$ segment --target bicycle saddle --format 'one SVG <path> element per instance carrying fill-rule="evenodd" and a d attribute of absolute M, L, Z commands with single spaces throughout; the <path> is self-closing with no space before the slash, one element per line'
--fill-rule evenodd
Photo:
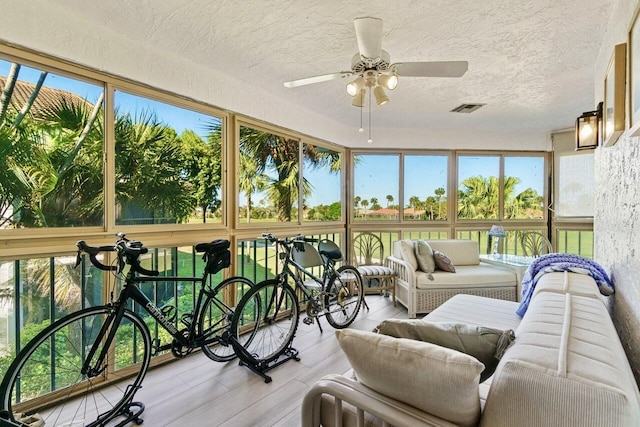
<path fill-rule="evenodd" d="M 341 252 L 338 248 L 337 250 L 327 250 L 329 251 L 321 250 L 319 251 L 320 255 L 322 255 L 328 258 L 333 260 L 337 260 L 341 258 L 342 256 Z"/>
<path fill-rule="evenodd" d="M 215 253 L 228 249 L 230 245 L 230 241 L 225 239 L 217 239 L 210 242 L 204 243 L 200 243 L 196 244 L 195 248 L 196 252 L 200 252 Z"/>

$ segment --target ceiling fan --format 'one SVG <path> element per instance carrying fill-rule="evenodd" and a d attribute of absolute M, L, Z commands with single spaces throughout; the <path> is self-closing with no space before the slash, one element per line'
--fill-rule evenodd
<path fill-rule="evenodd" d="M 382 19 L 370 17 L 361 17 L 354 20 L 355 30 L 359 52 L 352 57 L 351 66 L 351 71 L 343 71 L 284 82 L 284 87 L 291 88 L 349 77 L 357 75 L 356 79 L 347 84 L 347 93 L 353 97 L 353 105 L 359 107 L 364 106 L 364 98 L 367 88 L 374 93 L 378 107 L 384 105 L 389 99 L 383 89 L 394 90 L 398 83 L 398 76 L 415 77 L 461 77 L 468 69 L 468 61 L 407 62 L 391 63 L 389 53 L 382 49 L 382 31 L 383 23 Z"/>

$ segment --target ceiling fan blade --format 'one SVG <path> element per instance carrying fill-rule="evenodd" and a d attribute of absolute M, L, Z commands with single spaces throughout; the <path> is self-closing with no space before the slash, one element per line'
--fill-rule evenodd
<path fill-rule="evenodd" d="M 361 56 L 367 59 L 375 59 L 379 58 L 381 54 L 382 34 L 383 21 L 378 18 L 368 17 L 354 18 L 354 24 L 359 51 Z"/>
<path fill-rule="evenodd" d="M 400 76 L 425 77 L 460 77 L 464 75 L 468 68 L 468 61 L 436 61 L 434 62 L 416 62 L 396 63 L 391 65 L 390 69 L 395 69 L 396 73 Z"/>
<path fill-rule="evenodd" d="M 351 76 L 354 74 L 350 71 L 343 71 L 340 72 L 322 75 L 305 78 L 291 81 L 284 82 L 284 86 L 288 88 L 293 88 L 306 85 L 328 81 Z"/>

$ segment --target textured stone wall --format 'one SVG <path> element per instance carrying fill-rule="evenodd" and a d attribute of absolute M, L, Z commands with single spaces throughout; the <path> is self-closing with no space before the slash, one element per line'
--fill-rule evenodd
<path fill-rule="evenodd" d="M 595 155 L 595 172 L 594 257 L 611 275 L 616 287 L 616 293 L 608 300 L 613 319 L 635 375 L 636 381 L 640 385 L 640 138 L 628 136 L 632 132 L 627 130 L 613 147 L 597 148 Z M 639 1 L 635 0 L 619 0 L 612 3 L 613 10 L 607 29 L 607 34 L 597 58 L 595 66 L 596 73 L 594 105 L 604 99 L 603 80 L 615 45 L 627 42 L 628 32 Z"/>
<path fill-rule="evenodd" d="M 595 243 L 595 259 L 609 271 L 616 286 L 616 292 L 610 302 L 613 318 L 633 369 L 636 380 L 640 385 L 640 138 L 622 137 L 615 146 L 597 149 L 595 158 L 596 190 L 594 227 Z"/>

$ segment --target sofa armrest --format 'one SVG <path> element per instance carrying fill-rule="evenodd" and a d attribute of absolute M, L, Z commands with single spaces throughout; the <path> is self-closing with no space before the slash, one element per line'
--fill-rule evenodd
<path fill-rule="evenodd" d="M 415 272 L 412 267 L 409 263 L 401 259 L 394 256 L 388 256 L 385 260 L 385 265 L 393 270 L 397 274 L 397 279 L 409 284 L 411 288 L 416 288 L 416 281 Z"/>
<path fill-rule="evenodd" d="M 342 426 L 343 414 L 342 402 L 347 402 L 357 408 L 358 425 L 364 425 L 364 418 L 365 412 L 375 416 L 387 423 L 397 426 L 405 425 L 422 426 L 454 427 L 454 424 L 399 401 L 387 397 L 355 381 L 341 375 L 327 375 L 314 383 L 304 396 L 302 404 L 302 427 L 317 427 L 321 425 L 322 399 L 323 395 L 333 396 L 334 400 L 333 426 Z"/>

